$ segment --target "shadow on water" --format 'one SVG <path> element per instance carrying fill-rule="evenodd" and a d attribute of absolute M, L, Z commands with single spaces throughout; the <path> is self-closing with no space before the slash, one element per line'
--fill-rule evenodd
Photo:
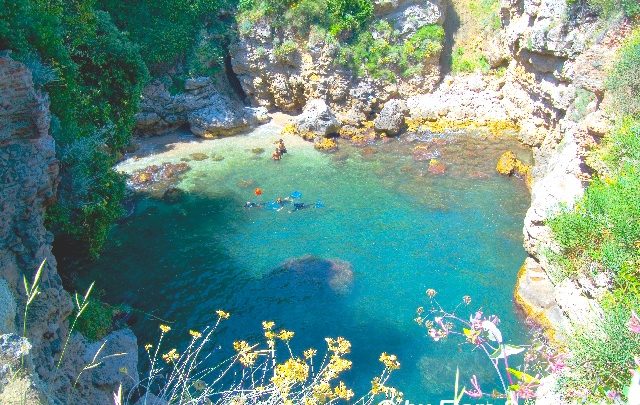
<path fill-rule="evenodd" d="M 451 0 L 446 0 L 446 9 L 444 25 L 445 33 L 445 39 L 441 56 L 440 61 L 442 76 L 443 77 L 451 72 L 452 68 L 452 61 L 454 41 L 454 37 L 460 27 L 460 19 Z"/>

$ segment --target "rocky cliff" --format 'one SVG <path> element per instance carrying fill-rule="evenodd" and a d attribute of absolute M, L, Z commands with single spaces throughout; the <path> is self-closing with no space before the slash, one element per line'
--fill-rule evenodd
<path fill-rule="evenodd" d="M 55 152 L 55 143 L 49 132 L 50 118 L 48 96 L 35 89 L 30 70 L 6 54 L 0 55 L 0 404 L 44 403 L 63 404 L 110 403 L 113 393 L 122 382 L 127 389 L 137 382 L 137 346 L 135 336 L 128 330 L 116 332 L 106 338 L 109 342 L 99 356 L 123 352 L 128 354 L 107 360 L 98 368 L 84 374 L 74 383 L 84 367 L 88 365 L 100 346 L 88 343 L 80 334 L 73 334 L 61 365 L 58 369 L 54 363 L 60 355 L 69 328 L 67 319 L 73 310 L 72 297 L 64 290 L 56 268 L 56 261 L 51 252 L 53 236 L 45 227 L 45 210 L 55 199 L 59 168 Z M 30 306 L 26 324 L 26 338 L 22 337 L 23 316 L 26 300 L 22 277 L 32 280 L 41 262 L 46 259 L 40 282 L 40 292 Z M 120 370 L 129 370 L 129 376 Z"/>

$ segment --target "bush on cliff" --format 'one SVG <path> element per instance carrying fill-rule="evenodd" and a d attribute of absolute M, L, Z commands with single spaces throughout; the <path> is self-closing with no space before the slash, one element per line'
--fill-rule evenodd
<path fill-rule="evenodd" d="M 444 30 L 441 26 L 434 24 L 423 26 L 406 40 L 402 40 L 399 33 L 387 21 L 380 21 L 372 26 L 370 30 L 363 31 L 349 44 L 342 47 L 339 58 L 339 62 L 348 66 L 359 76 L 368 74 L 375 78 L 381 78 L 392 82 L 396 80 L 395 70 L 399 68 L 402 75 L 407 77 L 419 74 L 428 58 L 440 52 L 444 39 Z"/>
<path fill-rule="evenodd" d="M 49 226 L 57 232 L 70 235 L 87 246 L 90 252 L 97 255 L 111 223 L 119 214 L 121 198 L 124 194 L 124 180 L 111 169 L 119 150 L 127 145 L 143 83 L 147 76 L 147 70 L 136 45 L 112 23 L 109 14 L 95 9 L 93 1 L 86 0 L 73 2 L 29 0 L 0 0 L 0 48 L 13 50 L 13 57 L 26 63 L 34 71 L 35 83 L 50 94 L 52 119 L 51 131 L 56 141 L 61 167 L 62 180 L 57 204 L 48 213 Z"/>
<path fill-rule="evenodd" d="M 219 10 L 234 10 L 235 0 L 195 0 L 191 1 L 175 0 L 134 0 L 124 2 L 120 0 L 97 0 L 97 5 L 111 14 L 118 27 L 127 32 L 129 38 L 140 46 L 142 56 L 153 73 L 163 73 L 180 62 L 185 62 L 195 73 L 204 74 L 210 69 L 223 66 L 224 48 L 228 40 L 230 21 L 219 18 Z M 212 59 L 204 63 L 201 59 L 206 56 Z M 205 41 L 198 40 L 205 36 Z"/>
<path fill-rule="evenodd" d="M 604 273 L 611 278 L 613 289 L 600 300 L 605 313 L 602 322 L 574 334 L 569 340 L 569 349 L 572 354 L 570 371 L 564 374 L 560 382 L 563 394 L 598 404 L 617 395 L 624 398 L 635 356 L 639 355 L 640 337 L 630 330 L 632 311 L 640 311 L 640 122 L 638 118 L 640 95 L 636 73 L 640 67 L 640 31 L 636 30 L 624 46 L 608 80 L 608 90 L 616 99 L 615 105 L 619 116 L 627 115 L 605 139 L 604 145 L 595 155 L 607 164 L 607 169 L 594 180 L 572 210 L 565 210 L 548 222 L 563 253 L 558 263 L 565 271 L 565 276 L 574 278 L 580 276 L 593 277 Z"/>
<path fill-rule="evenodd" d="M 243 24 L 255 22 L 263 17 L 282 17 L 273 19 L 272 25 L 276 27 L 294 27 L 300 34 L 307 34 L 311 26 L 316 25 L 325 30 L 334 37 L 349 36 L 360 31 L 373 15 L 373 2 L 369 0 L 302 0 L 297 2 L 292 0 L 240 0 L 238 7 L 238 20 L 242 30 Z"/>

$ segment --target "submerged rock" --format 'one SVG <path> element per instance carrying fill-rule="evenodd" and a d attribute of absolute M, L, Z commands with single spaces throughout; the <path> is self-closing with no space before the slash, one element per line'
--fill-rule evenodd
<path fill-rule="evenodd" d="M 205 160 L 209 157 L 207 154 L 200 152 L 195 152 L 197 153 L 193 153 L 190 155 L 193 160 L 197 161 L 201 161 Z"/>
<path fill-rule="evenodd" d="M 131 174 L 128 180 L 129 186 L 135 190 L 139 190 L 158 184 L 167 184 L 177 180 L 178 176 L 189 170 L 190 166 L 184 162 L 179 163 L 164 163 L 161 165 L 152 165 L 137 171 Z"/>
<path fill-rule="evenodd" d="M 163 197 L 162 197 L 165 202 L 172 204 L 179 202 L 186 194 L 184 190 L 174 187 L 170 187 L 164 192 Z"/>
<path fill-rule="evenodd" d="M 446 167 L 444 163 L 437 159 L 432 159 L 429 161 L 428 172 L 431 174 L 437 175 L 441 175 L 445 173 L 446 171 Z"/>
<path fill-rule="evenodd" d="M 294 277 L 299 281 L 305 284 L 324 284 L 329 286 L 332 291 L 341 294 L 347 293 L 350 289 L 353 283 L 353 268 L 349 262 L 338 259 L 327 259 L 310 255 L 306 255 L 298 258 L 293 258 L 286 261 L 277 268 L 272 274 L 272 276 L 278 276 L 287 275 L 287 279 Z"/>

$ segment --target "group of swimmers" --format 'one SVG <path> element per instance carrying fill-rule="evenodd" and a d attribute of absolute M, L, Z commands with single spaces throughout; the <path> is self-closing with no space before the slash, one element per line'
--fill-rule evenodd
<path fill-rule="evenodd" d="M 314 204 L 309 204 L 295 200 L 301 197 L 301 195 L 299 192 L 295 192 L 290 196 L 284 197 L 279 197 L 274 200 L 276 201 L 262 202 L 256 202 L 248 201 L 244 204 L 244 208 L 262 208 L 280 211 L 288 205 L 292 205 L 292 208 L 289 212 L 297 211 L 309 208 L 323 208 L 324 204 L 320 201 L 318 201 Z"/>
<path fill-rule="evenodd" d="M 279 140 L 275 142 L 276 146 L 275 150 L 272 155 L 272 159 L 276 161 L 278 161 L 282 159 L 282 157 L 287 151 L 286 147 L 283 141 L 283 139 L 279 139 Z"/>

